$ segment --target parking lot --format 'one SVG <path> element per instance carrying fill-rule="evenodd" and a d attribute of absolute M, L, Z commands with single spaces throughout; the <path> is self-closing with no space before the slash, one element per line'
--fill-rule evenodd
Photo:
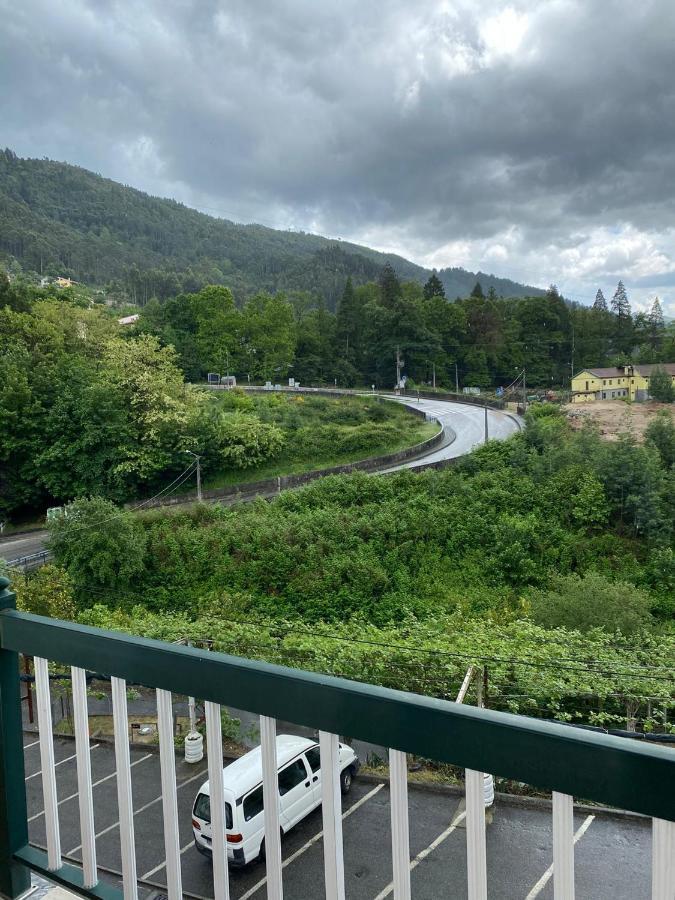
<path fill-rule="evenodd" d="M 577 897 L 592 900 L 638 900 L 650 897 L 651 834 L 649 821 L 583 814 L 575 816 Z M 498 802 L 487 832 L 489 896 L 498 900 L 551 900 L 553 895 L 551 876 L 551 816 L 549 810 L 522 808 Z M 410 785 L 409 807 L 413 898 L 420 900 L 466 897 L 466 862 L 463 805 L 457 796 L 420 790 Z M 357 778 L 344 804 L 344 853 L 347 897 L 356 900 L 382 900 L 391 895 L 391 873 L 389 787 Z M 159 755 L 143 747 L 131 751 L 137 869 L 143 898 L 160 897 L 165 878 Z M 284 896 L 290 900 L 312 900 L 324 897 L 320 808 L 293 829 L 282 841 L 284 865 Z M 91 759 L 98 861 L 112 881 L 121 868 L 114 753 L 111 744 L 92 742 Z M 184 894 L 188 897 L 212 898 L 211 864 L 193 848 L 190 810 L 198 788 L 206 778 L 206 761 L 190 766 L 177 756 L 176 764 Z M 58 738 L 54 742 L 63 855 L 73 860 L 81 859 L 74 742 Z M 37 734 L 24 735 L 30 842 L 45 847 L 45 828 Z M 262 900 L 265 896 L 265 865 L 259 863 L 229 873 L 232 900 Z"/>

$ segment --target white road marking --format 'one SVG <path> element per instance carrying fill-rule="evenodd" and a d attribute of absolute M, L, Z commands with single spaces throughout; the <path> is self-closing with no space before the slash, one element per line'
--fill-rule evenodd
<path fill-rule="evenodd" d="M 553 874 L 553 863 L 549 867 L 527 895 L 526 900 L 534 900 L 541 892 Z M 595 819 L 595 815 L 589 815 L 574 835 L 573 844 L 576 845 L 586 832 Z"/>
<path fill-rule="evenodd" d="M 92 784 L 92 788 L 93 788 L 115 777 L 118 772 L 115 771 L 100 779 Z M 59 801 L 58 806 L 78 797 L 78 791 Z M 153 754 L 148 754 L 130 764 L 133 767 L 146 760 L 151 758 Z M 28 821 L 29 823 L 44 815 L 44 809 L 29 818 Z"/>
<path fill-rule="evenodd" d="M 466 815 L 465 810 L 456 816 L 449 826 L 429 845 L 414 857 L 410 863 L 410 870 L 412 871 L 444 841 L 449 835 L 455 831 Z M 383 900 L 391 894 L 393 890 L 393 882 L 390 882 L 377 896 L 374 900 Z"/>
<path fill-rule="evenodd" d="M 39 739 L 23 746 L 24 751 L 31 748 L 32 747 L 37 745 L 40 743 Z"/>
<path fill-rule="evenodd" d="M 323 835 L 323 831 L 320 831 L 293 854 L 283 861 L 282 865 L 282 869 L 294 861 L 307 850 L 319 841 Z M 348 817 L 383 788 L 385 784 L 379 784 L 342 814 L 343 821 Z M 262 887 L 266 884 L 267 878 L 265 877 L 246 892 L 239 897 L 238 900 L 248 900 Z"/>
<path fill-rule="evenodd" d="M 203 770 L 185 781 L 183 781 L 176 786 L 178 791 L 184 786 L 204 776 L 207 770 Z M 134 811 L 135 816 L 146 810 L 162 799 L 161 793 L 160 795 Z M 95 834 L 95 840 L 113 830 L 119 826 L 119 819 L 101 831 Z M 81 850 L 82 844 L 75 846 L 72 850 L 67 851 L 66 856 L 71 856 L 75 853 Z"/>
<path fill-rule="evenodd" d="M 141 881 L 145 881 L 152 876 L 158 872 L 166 866 L 166 861 L 163 861 L 158 865 L 141 876 L 139 880 Z M 190 842 L 180 849 L 179 855 L 181 856 L 189 849 L 194 845 L 194 837 Z"/>
<path fill-rule="evenodd" d="M 76 754 L 73 755 L 61 760 L 55 764 L 54 768 L 59 766 L 76 758 Z M 38 776 L 42 774 L 42 770 L 41 769 L 36 772 L 28 776 L 26 776 L 25 781 L 27 781 Z M 95 744 L 90 747 L 91 751 L 95 749 L 101 745 Z"/>

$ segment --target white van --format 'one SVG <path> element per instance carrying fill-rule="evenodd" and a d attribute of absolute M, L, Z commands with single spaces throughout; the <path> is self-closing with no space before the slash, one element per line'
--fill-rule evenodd
<path fill-rule="evenodd" d="M 264 828 L 261 748 L 259 746 L 224 768 L 225 825 L 229 865 L 244 866 L 260 856 L 264 856 Z M 282 835 L 321 804 L 321 774 L 319 745 L 311 739 L 287 735 L 278 735 L 277 741 L 278 780 L 279 788 L 279 814 Z M 209 781 L 206 781 L 199 789 L 193 808 L 192 824 L 196 850 L 210 858 L 212 842 Z M 349 745 L 339 744 L 341 793 L 347 794 L 360 765 L 359 759 Z"/>

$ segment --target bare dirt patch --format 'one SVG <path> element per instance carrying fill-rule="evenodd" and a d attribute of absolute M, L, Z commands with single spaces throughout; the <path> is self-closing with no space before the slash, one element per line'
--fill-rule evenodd
<path fill-rule="evenodd" d="M 590 419 L 598 425 L 601 434 L 606 440 L 615 441 L 620 433 L 632 432 L 638 440 L 642 440 L 646 428 L 660 410 L 667 410 L 675 422 L 675 404 L 664 404 L 653 401 L 628 403 L 620 400 L 606 400 L 583 404 L 567 404 L 564 408 L 572 427 L 577 430 L 581 428 L 585 420 Z"/>

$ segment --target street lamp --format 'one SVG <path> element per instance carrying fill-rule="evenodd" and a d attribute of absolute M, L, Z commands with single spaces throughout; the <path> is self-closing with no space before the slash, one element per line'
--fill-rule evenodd
<path fill-rule="evenodd" d="M 195 458 L 196 462 L 197 491 L 197 495 L 198 503 L 202 501 L 201 479 L 200 464 L 200 456 L 189 450 L 184 450 L 183 453 L 190 455 Z"/>

